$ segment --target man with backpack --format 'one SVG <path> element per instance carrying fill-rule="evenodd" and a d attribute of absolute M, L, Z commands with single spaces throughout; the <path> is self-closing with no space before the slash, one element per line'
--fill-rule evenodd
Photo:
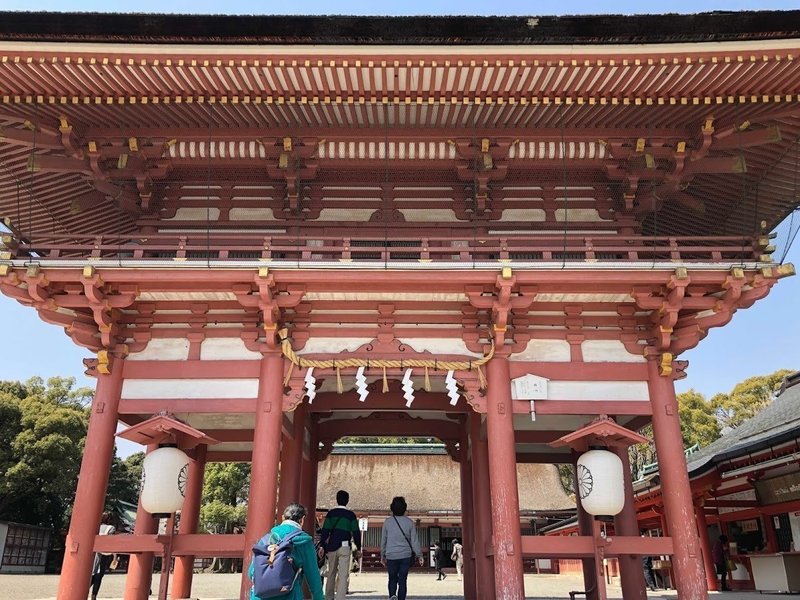
<path fill-rule="evenodd" d="M 274 598 L 284 600 L 303 600 L 303 579 L 304 578 L 312 595 L 312 600 L 323 600 L 321 580 L 312 537 L 301 529 L 307 512 L 300 503 L 292 503 L 287 506 L 283 513 L 283 522 L 276 526 L 253 547 L 253 558 L 248 573 L 252 583 L 249 600 L 269 600 Z"/>
<path fill-rule="evenodd" d="M 325 594 L 326 600 L 345 600 L 348 588 L 351 553 L 351 541 L 355 544 L 357 557 L 361 550 L 361 535 L 358 525 L 358 521 L 354 512 L 346 508 L 349 501 L 349 495 L 347 491 L 339 490 L 336 495 L 337 506 L 328 512 L 324 521 L 321 532 L 321 545 L 326 551 L 328 563 L 328 579 L 326 583 Z"/>

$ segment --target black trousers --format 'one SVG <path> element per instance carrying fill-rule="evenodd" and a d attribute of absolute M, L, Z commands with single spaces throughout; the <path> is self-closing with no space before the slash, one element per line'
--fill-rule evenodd
<path fill-rule="evenodd" d="M 91 578 L 91 594 L 93 597 L 98 595 L 100 587 L 104 573 L 100 572 L 102 573 L 93 574 Z"/>
<path fill-rule="evenodd" d="M 651 590 L 657 587 L 655 579 L 655 575 L 654 571 L 652 567 L 644 566 L 644 575 L 646 584 Z"/>

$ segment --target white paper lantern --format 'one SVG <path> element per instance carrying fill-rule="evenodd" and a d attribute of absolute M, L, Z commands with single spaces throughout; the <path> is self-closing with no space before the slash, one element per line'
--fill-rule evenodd
<path fill-rule="evenodd" d="M 144 510 L 154 515 L 169 515 L 181 509 L 184 499 L 190 459 L 184 452 L 174 447 L 161 447 L 147 454 L 143 462 L 141 493 L 141 503 Z"/>
<path fill-rule="evenodd" d="M 620 458 L 610 451 L 604 450 L 590 450 L 580 456 L 577 462 L 577 470 L 578 490 L 583 510 L 592 515 L 615 515 L 620 513 L 624 506 L 625 496 L 623 464 Z"/>

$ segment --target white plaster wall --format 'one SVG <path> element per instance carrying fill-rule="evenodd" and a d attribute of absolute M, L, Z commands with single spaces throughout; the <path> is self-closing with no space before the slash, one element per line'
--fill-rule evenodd
<path fill-rule="evenodd" d="M 513 208 L 511 209 L 504 209 L 499 220 L 505 222 L 542 222 L 546 220 L 546 214 L 543 209 L 521 208 Z"/>
<path fill-rule="evenodd" d="M 349 208 L 343 209 L 323 208 L 320 212 L 319 221 L 361 221 L 359 222 L 369 221 L 371 215 L 375 212 L 375 208 Z"/>
<path fill-rule="evenodd" d="M 430 352 L 435 355 L 464 355 L 478 357 L 483 355 L 479 353 L 471 352 L 467 347 L 464 341 L 460 339 L 417 338 L 397 338 L 400 342 L 410 347 L 419 352 Z"/>
<path fill-rule="evenodd" d="M 598 210 L 589 208 L 574 208 L 566 209 L 560 208 L 555 210 L 555 217 L 556 221 L 561 222 L 567 221 L 572 222 L 600 222 L 605 220 L 600 217 Z"/>
<path fill-rule="evenodd" d="M 614 303 L 629 302 L 633 300 L 631 294 L 601 294 L 579 293 L 541 293 L 536 296 L 536 302 L 584 302 L 607 303 Z"/>
<path fill-rule="evenodd" d="M 241 207 L 229 209 L 229 220 L 234 221 L 270 221 L 275 220 L 273 209 L 266 207 L 255 207 L 251 208 Z"/>
<path fill-rule="evenodd" d="M 236 295 L 231 292 L 142 292 L 137 296 L 137 300 L 144 301 L 213 301 L 236 300 Z"/>
<path fill-rule="evenodd" d="M 194 399 L 215 398 L 257 398 L 258 386 L 258 379 L 206 379 L 200 380 L 178 379 L 147 380 L 139 379 L 127 379 L 123 382 L 121 398 L 126 399 L 130 398 L 141 399 L 157 399 L 180 398 Z"/>
<path fill-rule="evenodd" d="M 622 342 L 618 340 L 585 340 L 581 345 L 584 362 L 632 362 L 639 363 L 646 362 L 644 356 L 629 353 L 625 348 Z"/>
<path fill-rule="evenodd" d="M 205 340 L 201 343 L 200 360 L 261 360 L 262 354 L 247 349 L 243 340 L 239 338 L 210 338 Z"/>
<path fill-rule="evenodd" d="M 351 352 L 363 345 L 371 342 L 372 338 L 365 337 L 339 338 L 317 337 L 312 337 L 307 341 L 305 346 L 301 352 L 304 355 L 308 354 L 325 353 Z"/>
<path fill-rule="evenodd" d="M 145 348 L 140 352 L 129 355 L 126 360 L 135 361 L 139 361 L 150 360 L 155 361 L 178 360 L 185 360 L 188 358 L 189 346 L 189 340 L 182 338 L 169 338 L 161 339 L 157 338 L 150 340 Z"/>
<path fill-rule="evenodd" d="M 548 385 L 548 400 L 572 400 L 601 401 L 605 400 L 624 401 L 635 401 L 648 400 L 649 396 L 647 383 L 643 381 L 550 381 Z"/>
<path fill-rule="evenodd" d="M 453 222 L 457 221 L 454 211 L 450 209 L 399 209 L 407 221 L 412 222 Z"/>
<path fill-rule="evenodd" d="M 396 293 L 390 292 L 309 292 L 304 295 L 304 300 L 310 301 L 317 300 L 346 301 L 366 301 L 375 300 L 380 301 L 384 300 L 397 302 L 406 300 L 436 302 L 464 302 L 468 301 L 466 294 L 454 293 L 404 293 L 400 292 Z"/>
<path fill-rule="evenodd" d="M 208 220 L 215 221 L 219 219 L 220 211 L 218 208 L 210 207 L 208 209 L 200 207 L 182 207 L 177 209 L 175 216 L 168 219 L 163 219 L 163 221 L 180 221 L 184 220 L 191 221 L 204 221 Z"/>
<path fill-rule="evenodd" d="M 526 349 L 522 352 L 511 355 L 510 360 L 515 361 L 561 362 L 570 362 L 570 347 L 569 343 L 563 340 L 530 340 L 527 345 Z"/>

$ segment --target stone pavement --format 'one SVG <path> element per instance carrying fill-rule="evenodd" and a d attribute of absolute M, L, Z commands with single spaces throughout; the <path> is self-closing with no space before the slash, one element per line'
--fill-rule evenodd
<path fill-rule="evenodd" d="M 58 580 L 58 575 L 0 575 L 0 600 L 55 600 Z M 462 598 L 462 584 L 455 575 L 449 575 L 445 581 L 436 581 L 435 572 L 427 573 L 412 573 L 409 578 L 409 600 L 446 600 Z M 545 600 L 566 599 L 570 590 L 582 589 L 581 578 L 575 575 L 525 575 L 527 599 Z M 193 588 L 195 597 L 201 600 L 235 600 L 241 576 L 237 574 L 196 574 Z M 365 573 L 352 576 L 350 600 L 383 600 L 387 598 L 385 573 Z M 105 577 L 98 598 L 120 600 L 123 596 L 124 574 L 112 574 Z M 727 592 L 723 593 L 712 593 L 710 597 L 720 600 L 728 599 L 733 600 L 764 600 L 768 597 L 755 592 Z M 673 591 L 650 593 L 650 599 L 677 599 L 677 594 Z M 622 599 L 620 587 L 611 584 L 608 588 L 609 598 Z M 154 575 L 153 590 L 158 590 L 158 575 Z M 785 595 L 781 597 L 797 598 L 797 595 Z"/>

